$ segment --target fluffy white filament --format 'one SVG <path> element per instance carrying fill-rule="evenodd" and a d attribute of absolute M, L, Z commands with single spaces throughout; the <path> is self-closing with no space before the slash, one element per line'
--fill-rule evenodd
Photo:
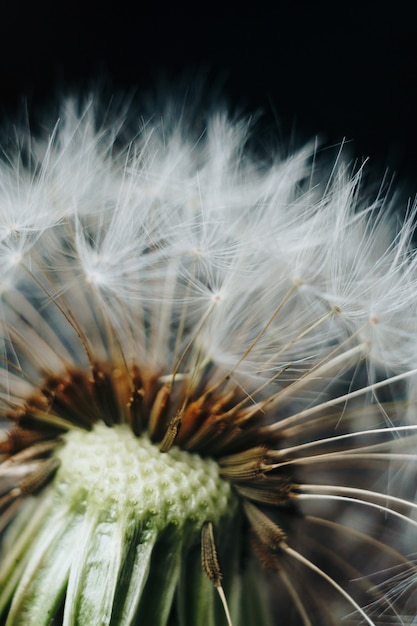
<path fill-rule="evenodd" d="M 164 329 L 164 319 L 180 316 L 186 299 L 188 324 L 210 313 L 198 340 L 214 361 L 234 365 L 290 289 L 296 288 L 284 315 L 279 315 L 238 367 L 248 372 L 267 375 L 291 362 L 311 365 L 329 346 L 350 336 L 365 346 L 371 365 L 405 369 L 414 362 L 416 351 L 416 261 L 409 248 L 411 218 L 393 243 L 386 237 L 391 225 L 382 212 L 375 220 L 376 205 L 358 202 L 359 173 L 352 177 L 340 160 L 320 184 L 311 178 L 311 153 L 305 149 L 286 161 L 258 166 L 243 153 L 249 126 L 217 114 L 209 122 L 204 135 L 196 139 L 183 128 L 168 128 L 154 123 L 144 124 L 134 141 L 115 154 L 115 132 L 96 128 L 92 104 L 78 118 L 70 105 L 46 144 L 31 149 L 33 180 L 21 166 L 19 157 L 2 165 L 0 185 L 0 257 L 2 265 L 1 293 L 6 300 L 27 277 L 27 268 L 35 267 L 38 253 L 51 268 L 60 269 L 58 290 L 68 292 L 80 281 L 89 283 L 113 323 L 128 327 L 144 302 L 155 311 L 162 302 L 160 332 L 148 354 L 166 364 L 170 342 Z"/>
<path fill-rule="evenodd" d="M 0 397 L 3 414 L 18 407 L 47 376 L 98 363 L 139 366 L 162 382 L 189 380 L 189 388 L 198 389 L 199 374 L 210 364 L 215 372 L 206 395 L 230 379 L 242 393 L 241 405 L 247 412 L 241 419 L 249 420 L 261 409 L 277 409 L 264 428 L 271 438 L 281 434 L 286 443 L 271 451 L 268 471 L 291 466 L 363 462 L 366 467 L 385 461 L 384 485 L 343 488 L 335 483 L 292 485 L 294 498 L 304 503 L 352 502 L 416 525 L 413 504 L 392 491 L 404 476 L 415 480 L 415 457 L 390 443 L 412 435 L 416 417 L 410 407 L 398 418 L 407 378 L 412 377 L 410 400 L 415 405 L 417 341 L 417 257 L 411 246 L 415 208 L 396 232 L 384 200 L 377 196 L 369 200 L 362 191 L 362 171 L 352 172 L 340 155 L 330 167 L 308 146 L 287 158 L 260 162 L 246 145 L 251 136 L 249 123 L 213 114 L 202 133 L 195 136 L 184 123 L 140 122 L 124 143 L 123 118 L 100 127 L 95 106 L 90 102 L 79 114 L 77 104 L 68 102 L 46 142 L 25 141 L 0 166 L 0 359 Z M 327 581 L 330 576 L 289 545 L 285 558 L 303 564 Z M 273 504 L 269 492 L 262 497 L 243 486 L 238 492 L 263 504 Z M 395 427 L 382 403 L 396 398 L 399 389 Z M 341 593 L 369 624 L 376 624 L 344 589 Z M 310 523 L 341 527 L 345 521 L 319 521 L 310 514 Z M 296 595 L 284 566 L 281 576 L 291 595 Z M 301 599 L 297 610 L 306 624 L 310 623 Z M 399 594 L 402 583 L 394 579 L 392 595 Z"/>

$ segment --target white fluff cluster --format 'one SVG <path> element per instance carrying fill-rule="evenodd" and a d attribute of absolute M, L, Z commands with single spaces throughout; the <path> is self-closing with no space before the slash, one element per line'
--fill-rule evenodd
<path fill-rule="evenodd" d="M 30 481 L 0 496 L 0 530 L 10 524 L 20 500 L 55 472 L 43 457 L 61 442 L 61 431 L 89 427 L 110 413 L 117 423 L 128 423 L 138 438 L 144 433 L 165 453 L 171 445 L 214 459 L 239 501 L 253 551 L 265 565 L 276 572 L 302 623 L 310 625 L 309 606 L 320 624 L 335 624 L 350 609 L 357 623 L 382 624 L 385 610 L 402 624 L 413 624 L 414 604 L 397 597 L 383 605 L 384 588 L 373 576 L 376 570 L 404 564 L 406 580 L 416 580 L 411 561 L 406 561 L 415 537 L 414 489 L 408 487 L 415 479 L 415 415 L 406 402 L 406 381 L 417 373 L 417 259 L 411 245 L 415 210 L 411 210 L 397 233 L 382 195 L 368 201 L 362 187 L 362 170 L 352 172 L 340 154 L 328 169 L 325 159 L 308 146 L 287 158 L 261 159 L 251 148 L 251 124 L 220 113 L 211 115 L 202 133 L 193 134 L 185 121 L 139 120 L 133 131 L 120 116 L 101 124 L 93 101 L 80 110 L 70 101 L 46 141 L 26 138 L 1 162 L 0 174 L 0 415 L 18 427 L 0 441 L 5 476 L 15 461 Z M 301 569 L 328 591 L 329 597 L 309 592 L 298 574 Z M 26 604 L 24 576 L 8 620 Z M 5 589 L 2 612 L 12 600 L 13 590 Z M 12 551 L 2 576 L 8 578 L 14 562 Z M 119 573 L 113 577 L 115 599 Z M 330 536 L 336 549 L 327 549 Z"/>
<path fill-rule="evenodd" d="M 141 346 L 149 367 L 166 367 L 172 360 L 173 347 L 169 331 L 185 314 L 188 322 L 183 337 L 195 339 L 209 358 L 248 373 L 269 377 L 284 367 L 310 368 L 333 345 L 351 339 L 373 366 L 404 370 L 414 366 L 416 353 L 416 260 L 409 248 L 412 215 L 392 242 L 389 218 L 378 212 L 379 199 L 366 205 L 359 201 L 361 172 L 352 176 L 340 158 L 328 176 L 318 182 L 310 149 L 301 150 L 290 158 L 260 165 L 245 151 L 249 124 L 231 121 L 223 114 L 212 116 L 202 136 L 191 136 L 186 127 L 165 127 L 163 122 L 142 123 L 133 142 L 122 146 L 119 138 L 122 122 L 97 130 L 93 104 L 79 116 L 70 102 L 46 143 L 28 146 L 29 168 L 23 166 L 21 152 L 1 166 L 0 201 L 1 318 L 3 322 L 18 314 L 19 304 L 8 306 L 28 280 L 28 272 L 54 273 L 52 292 L 75 299 L 78 313 L 89 303 L 81 302 L 77 285 L 88 285 L 94 298 L 117 327 L 125 350 L 140 308 L 143 317 L 152 316 L 155 332 L 150 345 Z M 264 328 L 264 332 L 244 359 L 240 357 Z M 270 320 L 281 301 L 284 311 Z M 7 342 L 7 323 L 2 338 Z M 146 342 L 138 333 L 134 340 Z"/>

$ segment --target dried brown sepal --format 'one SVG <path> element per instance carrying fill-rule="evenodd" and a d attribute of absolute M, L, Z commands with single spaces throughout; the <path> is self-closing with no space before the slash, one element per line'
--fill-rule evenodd
<path fill-rule="evenodd" d="M 221 472 L 222 476 L 233 481 L 242 482 L 265 478 L 264 472 L 267 448 L 261 446 L 253 448 L 222 458 L 219 463 L 221 468 Z"/>
<path fill-rule="evenodd" d="M 0 442 L 0 453 L 9 456 L 15 455 L 16 453 L 29 447 L 45 438 L 45 436 L 42 432 L 30 429 L 26 429 L 16 426 L 6 434 L 5 439 Z"/>
<path fill-rule="evenodd" d="M 171 383 L 166 383 L 161 387 L 157 393 L 151 408 L 149 420 L 148 429 L 151 438 L 154 439 L 162 438 L 165 432 L 161 431 L 161 426 L 165 421 L 170 404 L 171 394 L 172 390 Z"/>
<path fill-rule="evenodd" d="M 261 466 L 267 458 L 268 447 L 264 446 L 258 446 L 256 447 L 252 447 L 235 454 L 229 455 L 222 457 L 221 462 L 222 467 L 238 465 L 245 463 L 253 462 L 257 462 Z"/>
<path fill-rule="evenodd" d="M 213 396 L 213 400 L 210 406 L 212 413 L 218 416 L 222 419 L 226 421 L 226 417 L 233 419 L 233 415 L 229 415 L 229 411 L 233 411 L 237 404 L 237 396 L 236 389 L 233 388 L 229 391 L 225 390 L 218 396 Z"/>
<path fill-rule="evenodd" d="M 205 393 L 194 400 L 188 403 L 183 413 L 181 432 L 178 438 L 180 445 L 184 444 L 199 428 L 202 423 L 203 425 L 208 417 L 205 406 L 210 397 Z"/>
<path fill-rule="evenodd" d="M 165 452 L 169 451 L 174 443 L 180 429 L 182 420 L 182 414 L 179 410 L 176 415 L 169 421 L 168 427 L 164 436 L 160 444 L 160 451 Z"/>
<path fill-rule="evenodd" d="M 257 463 L 249 463 L 238 466 L 233 466 L 225 468 L 221 468 L 221 475 L 226 479 L 231 480 L 238 483 L 240 482 L 244 482 L 262 478 L 265 478 L 264 474 Z"/>
<path fill-rule="evenodd" d="M 224 395 L 215 396 L 211 393 L 205 392 L 196 400 L 188 404 L 184 412 L 181 440 L 187 449 L 191 449 L 195 447 L 207 446 L 211 450 L 220 450 L 227 445 L 224 440 L 228 436 L 228 441 L 233 441 L 238 430 L 237 427 L 239 423 L 246 421 L 240 419 L 240 413 L 236 414 L 233 408 L 239 400 L 235 390 Z"/>
<path fill-rule="evenodd" d="M 250 542 L 252 549 L 254 553 L 261 563 L 263 568 L 268 572 L 278 572 L 281 568 L 279 561 L 279 557 L 277 553 L 271 551 L 268 546 L 261 542 L 257 534 L 251 529 L 250 536 Z"/>
<path fill-rule="evenodd" d="M 51 412 L 38 410 L 36 407 L 29 405 L 19 418 L 20 423 L 23 425 L 27 423 L 31 425 L 37 424 L 55 429 L 58 431 L 65 432 L 76 427 L 73 420 L 69 420 L 62 418 L 62 417 Z"/>
<path fill-rule="evenodd" d="M 110 426 L 117 422 L 117 417 L 119 414 L 119 408 L 113 382 L 112 374 L 108 372 L 99 364 L 95 364 L 92 371 L 93 375 L 92 383 L 94 398 L 100 413 L 101 418 L 107 426 Z"/>
<path fill-rule="evenodd" d="M 141 434 L 144 424 L 143 410 L 144 410 L 143 403 L 144 405 L 144 390 L 140 388 L 135 388 L 131 395 L 129 396 L 127 404 L 127 409 L 129 417 L 129 422 L 132 429 L 135 435 L 138 436 Z"/>
<path fill-rule="evenodd" d="M 256 506 L 248 501 L 244 501 L 243 506 L 244 510 L 253 530 L 257 536 L 261 544 L 273 551 L 276 551 L 285 546 L 285 542 L 286 536 L 283 530 L 278 526 Z"/>
<path fill-rule="evenodd" d="M 224 612 L 227 620 L 228 626 L 232 626 L 232 622 L 225 594 L 221 583 L 222 579 L 222 575 L 218 561 L 217 552 L 214 540 L 213 527 L 212 523 L 208 521 L 202 526 L 201 541 L 201 546 L 202 566 L 204 571 L 215 587 L 218 593 L 222 603 Z"/>
<path fill-rule="evenodd" d="M 54 457 L 53 458 L 47 459 L 41 463 L 38 469 L 27 476 L 20 482 L 17 488 L 20 490 L 22 496 L 25 496 L 33 494 L 40 490 L 51 478 L 58 468 L 60 464 L 59 460 Z"/>
<path fill-rule="evenodd" d="M 202 448 L 209 450 L 218 439 L 224 441 L 226 425 L 220 421 L 217 415 L 208 415 L 204 420 L 201 427 L 193 434 L 190 435 L 183 445 L 185 449 L 191 450 Z"/>
<path fill-rule="evenodd" d="M 20 464 L 42 456 L 50 452 L 61 443 L 60 438 L 48 441 L 40 442 L 26 448 L 7 458 L 0 466 L 0 475 L 2 470 L 14 465 Z"/>
<path fill-rule="evenodd" d="M 201 539 L 201 554 L 203 570 L 216 587 L 220 587 L 221 585 L 222 576 L 218 560 L 216 547 L 214 541 L 213 526 L 211 522 L 207 522 L 202 526 Z"/>
<path fill-rule="evenodd" d="M 27 475 L 4 495 L 0 499 L 0 511 L 8 511 L 10 506 L 16 501 L 26 496 L 31 495 L 42 489 L 51 478 L 59 466 L 59 460 L 55 458 L 50 458 L 39 462 L 35 470 L 31 472 Z"/>
<path fill-rule="evenodd" d="M 42 393 L 48 402 L 49 410 L 74 423 L 83 428 L 90 429 L 93 423 L 99 419 L 100 415 L 95 405 L 91 400 L 91 385 L 86 375 L 76 370 L 71 370 L 66 372 L 64 376 L 48 376 L 41 390 Z"/>
<path fill-rule="evenodd" d="M 284 506 L 289 503 L 291 495 L 291 485 L 284 477 L 281 484 L 273 483 L 266 479 L 264 483 L 247 485 L 237 485 L 236 489 L 238 493 L 249 500 L 262 504 L 272 506 Z"/>

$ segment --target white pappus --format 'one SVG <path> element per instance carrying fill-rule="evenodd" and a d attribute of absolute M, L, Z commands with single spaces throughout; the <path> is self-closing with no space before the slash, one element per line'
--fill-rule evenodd
<path fill-rule="evenodd" d="M 340 624 L 414 624 L 417 606 L 415 483 L 417 474 L 415 399 L 408 386 L 417 371 L 417 260 L 411 244 L 415 214 L 411 210 L 398 231 L 381 193 L 369 202 L 360 171 L 352 171 L 340 155 L 329 165 L 309 145 L 286 158 L 262 158 L 250 147 L 251 124 L 220 112 L 210 114 L 202 131 L 195 134 L 185 115 L 135 121 L 133 114 L 103 117 L 94 99 L 84 105 L 68 100 L 46 138 L 26 136 L 4 152 L 0 173 L 0 409 L 1 413 L 0 520 L 2 558 L 0 568 L 0 621 L 8 626 L 73 625 L 246 626 L 276 624 L 303 626 Z M 410 583 L 400 589 L 387 581 L 395 574 Z"/>

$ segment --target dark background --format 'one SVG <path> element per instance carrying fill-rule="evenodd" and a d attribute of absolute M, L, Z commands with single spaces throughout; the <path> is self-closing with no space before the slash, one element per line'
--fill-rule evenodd
<path fill-rule="evenodd" d="M 139 93 L 149 93 L 163 78 L 172 84 L 186 76 L 190 83 L 203 77 L 206 88 L 226 95 L 232 108 L 238 106 L 243 113 L 262 112 L 261 125 L 287 140 L 294 136 L 302 141 L 318 134 L 325 144 L 333 144 L 347 138 L 352 157 L 370 157 L 373 169 L 382 176 L 387 167 L 412 197 L 417 192 L 417 28 L 412 3 L 352 2 L 277 1 L 264 4 L 254 2 L 249 9 L 241 3 L 179 5 L 174 0 L 166 5 L 160 2 L 113 2 L 109 5 L 89 2 L 13 2 L 9 1 L 1 13 L 0 62 L 0 117 L 12 119 L 25 101 L 31 113 L 45 106 L 63 88 L 86 89 L 96 77 L 104 77 L 110 90 L 135 90 Z"/>

